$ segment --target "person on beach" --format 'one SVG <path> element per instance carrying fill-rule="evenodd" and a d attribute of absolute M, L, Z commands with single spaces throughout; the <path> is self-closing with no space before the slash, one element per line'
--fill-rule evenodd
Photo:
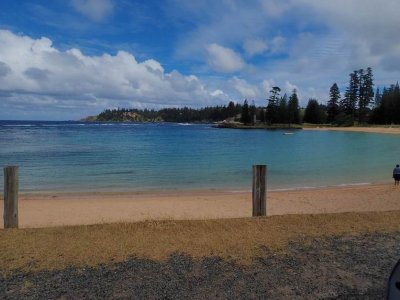
<path fill-rule="evenodd" d="M 393 177 L 395 181 L 395 185 L 399 185 L 400 179 L 400 167 L 398 163 L 395 168 L 393 170 Z"/>

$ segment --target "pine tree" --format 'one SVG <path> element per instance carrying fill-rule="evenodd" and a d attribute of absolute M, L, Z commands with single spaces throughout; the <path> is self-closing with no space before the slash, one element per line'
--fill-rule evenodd
<path fill-rule="evenodd" d="M 374 96 L 373 87 L 373 77 L 372 70 L 369 66 L 366 73 L 364 75 L 364 70 L 362 69 L 359 70 L 359 83 L 358 81 L 359 86 L 358 103 L 359 110 L 358 114 L 359 118 L 359 123 L 364 123 L 366 120 L 366 118 L 368 107 L 372 102 Z"/>
<path fill-rule="evenodd" d="M 284 124 L 288 123 L 288 109 L 287 100 L 287 96 L 285 93 L 284 96 L 280 99 L 278 109 L 278 123 L 280 123 Z"/>
<path fill-rule="evenodd" d="M 372 103 L 374 96 L 373 85 L 374 87 L 373 80 L 372 68 L 368 67 L 367 70 L 367 72 L 364 78 L 364 93 L 366 106 L 370 105 Z"/>
<path fill-rule="evenodd" d="M 400 88 L 398 82 L 396 85 L 392 85 L 388 88 L 384 87 L 382 94 L 380 98 L 379 105 L 374 108 L 373 113 L 371 119 L 372 122 L 378 124 L 400 124 Z"/>
<path fill-rule="evenodd" d="M 393 98 L 394 116 L 395 116 L 393 120 L 394 123 L 399 124 L 400 124 L 400 87 L 398 82 L 397 82 L 394 88 L 393 93 Z"/>
<path fill-rule="evenodd" d="M 266 121 L 265 112 L 265 108 L 259 108 L 258 111 L 257 117 L 260 121 L 261 123 L 265 123 Z"/>
<path fill-rule="evenodd" d="M 297 124 L 300 123 L 300 115 L 299 102 L 296 89 L 294 89 L 291 96 L 289 97 L 288 108 L 288 120 L 289 124 L 293 123 Z"/>
<path fill-rule="evenodd" d="M 279 96 L 279 94 L 281 90 L 278 86 L 274 86 L 270 91 L 271 94 L 269 100 L 268 98 L 267 113 L 266 111 L 267 116 L 267 120 L 269 124 L 275 123 L 277 119 L 277 111 Z"/>
<path fill-rule="evenodd" d="M 249 107 L 247 99 L 246 98 L 242 107 L 241 122 L 245 124 L 249 124 L 251 119 L 250 118 Z"/>
<path fill-rule="evenodd" d="M 308 123 L 317 124 L 321 123 L 320 114 L 320 106 L 317 100 L 315 99 L 309 99 L 306 109 L 305 108 L 304 122 Z"/>
<path fill-rule="evenodd" d="M 327 109 L 328 117 L 327 121 L 331 123 L 332 122 L 334 121 L 339 112 L 340 91 L 336 83 L 335 82 L 331 87 L 330 90 L 330 98 L 327 104 Z"/>
<path fill-rule="evenodd" d="M 234 117 L 236 115 L 236 111 L 234 102 L 232 101 L 230 101 L 227 108 L 227 113 L 228 117 Z"/>
<path fill-rule="evenodd" d="M 358 100 L 359 90 L 359 82 L 358 71 L 355 71 L 348 76 L 350 76 L 349 85 L 346 90 L 344 98 L 340 101 L 340 107 L 342 111 L 346 114 L 350 116 L 351 120 L 354 121 L 355 116 L 356 112 L 356 108 Z"/>
<path fill-rule="evenodd" d="M 375 107 L 379 107 L 381 103 L 382 97 L 382 95 L 381 95 L 379 87 L 376 89 L 375 98 L 374 105 Z"/>
<path fill-rule="evenodd" d="M 249 108 L 250 122 L 250 123 L 255 124 L 256 120 L 256 108 L 254 100 L 252 100 L 252 102 Z"/>

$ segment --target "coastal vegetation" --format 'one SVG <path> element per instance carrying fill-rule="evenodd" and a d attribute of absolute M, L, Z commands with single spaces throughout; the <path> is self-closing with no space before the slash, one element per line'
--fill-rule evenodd
<path fill-rule="evenodd" d="M 97 116 L 87 118 L 84 120 L 93 121 L 110 121 L 121 122 L 125 121 L 144 122 L 142 121 L 151 122 L 189 122 L 193 123 L 208 122 L 216 122 L 231 118 L 236 118 L 242 111 L 242 104 L 236 104 L 232 101 L 226 106 L 207 107 L 198 109 L 186 107 L 180 108 L 166 108 L 158 110 L 150 109 L 125 109 L 127 108 L 109 109 L 105 110 Z"/>
<path fill-rule="evenodd" d="M 400 124 L 400 88 L 398 83 L 374 91 L 373 72 L 369 66 L 366 70 L 362 69 L 356 70 L 349 74 L 349 82 L 342 98 L 338 83 L 333 83 L 329 91 L 329 98 L 325 105 L 321 100 L 312 98 L 308 100 L 306 107 L 300 107 L 296 88 L 289 96 L 285 93 L 281 96 L 281 88 L 277 86 L 272 87 L 265 106 L 255 106 L 254 100 L 245 99 L 243 104 L 230 101 L 228 105 L 199 108 L 164 108 L 159 110 L 147 109 L 125 108 L 107 109 L 98 115 L 85 118 L 85 121 L 145 122 L 176 122 L 207 123 L 220 122 L 219 127 L 232 128 L 300 128 L 302 123 L 321 124 L 332 126 L 377 125 L 383 125 Z"/>

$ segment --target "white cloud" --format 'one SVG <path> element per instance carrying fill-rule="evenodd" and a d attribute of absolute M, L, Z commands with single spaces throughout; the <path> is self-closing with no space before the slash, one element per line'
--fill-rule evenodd
<path fill-rule="evenodd" d="M 213 91 L 211 94 L 213 96 L 217 97 L 225 94 L 224 93 L 223 91 L 218 89 L 218 90 Z"/>
<path fill-rule="evenodd" d="M 284 91 L 288 94 L 292 94 L 292 93 L 295 89 L 297 93 L 299 89 L 297 85 L 290 83 L 292 82 L 286 81 L 285 83 L 285 87 Z"/>
<path fill-rule="evenodd" d="M 215 43 L 208 45 L 206 49 L 208 54 L 208 63 L 213 70 L 228 73 L 239 71 L 245 67 L 245 64 L 243 60 L 240 55 L 229 48 L 223 47 Z"/>
<path fill-rule="evenodd" d="M 224 101 L 224 104 L 229 103 L 227 102 L 232 101 L 232 98 L 226 93 L 219 89 L 218 89 L 211 92 L 210 95 L 216 99 L 219 99 L 219 102 Z M 209 102 L 208 106 L 212 106 L 215 105 L 211 102 Z"/>
<path fill-rule="evenodd" d="M 85 16 L 94 21 L 99 22 L 103 20 L 112 13 L 114 6 L 111 0 L 71 0 L 72 6 L 80 13 Z"/>
<path fill-rule="evenodd" d="M 243 47 L 245 51 L 248 56 L 253 56 L 255 55 L 264 53 L 268 48 L 268 45 L 266 41 L 265 40 L 257 39 L 246 39 L 246 40 L 244 43 Z"/>
<path fill-rule="evenodd" d="M 238 91 L 241 97 L 250 100 L 254 100 L 260 97 L 260 92 L 257 86 L 250 84 L 244 80 L 236 77 L 235 77 L 231 80 L 232 86 L 233 84 L 234 89 Z"/>
<path fill-rule="evenodd" d="M 175 70 L 167 74 L 161 64 L 154 59 L 138 62 L 132 54 L 121 50 L 115 55 L 104 54 L 100 56 L 86 56 L 78 49 L 70 49 L 62 52 L 53 46 L 51 40 L 46 38 L 34 39 L 27 36 L 20 36 L 6 30 L 0 30 L 0 95 L 1 101 L 6 102 L 11 106 L 22 105 L 36 107 L 41 106 L 50 106 L 54 108 L 89 107 L 96 107 L 100 109 L 117 106 L 128 107 L 135 103 L 140 103 L 147 107 L 187 105 L 194 106 L 200 106 L 210 103 L 225 103 L 227 96 L 223 91 L 216 93 L 215 89 L 209 89 L 203 82 L 193 75 L 186 76 Z"/>
<path fill-rule="evenodd" d="M 261 84 L 263 92 L 264 93 L 267 95 L 269 94 L 272 89 L 272 87 L 276 86 L 275 82 L 273 81 L 275 80 L 263 80 Z"/>

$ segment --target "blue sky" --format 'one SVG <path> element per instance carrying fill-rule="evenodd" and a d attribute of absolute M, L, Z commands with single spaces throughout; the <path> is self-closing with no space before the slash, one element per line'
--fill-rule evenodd
<path fill-rule="evenodd" d="M 313 96 L 323 103 L 327 100 L 329 88 L 336 81 L 343 93 L 351 70 L 372 66 L 376 85 L 383 86 L 396 82 L 400 77 L 400 24 L 398 20 L 400 0 L 347 0 L 325 1 L 301 0 L 251 0 L 190 1 L 182 0 L 146 1 L 110 0 L 79 0 L 27 1 L 1 0 L 0 5 L 0 119 L 31 119 L 68 120 L 96 114 L 107 108 L 125 107 L 152 108 L 188 106 L 226 105 L 229 101 L 242 102 L 245 98 L 255 101 L 257 105 L 264 105 L 271 86 L 278 85 L 288 94 L 296 87 L 302 106 Z"/>

